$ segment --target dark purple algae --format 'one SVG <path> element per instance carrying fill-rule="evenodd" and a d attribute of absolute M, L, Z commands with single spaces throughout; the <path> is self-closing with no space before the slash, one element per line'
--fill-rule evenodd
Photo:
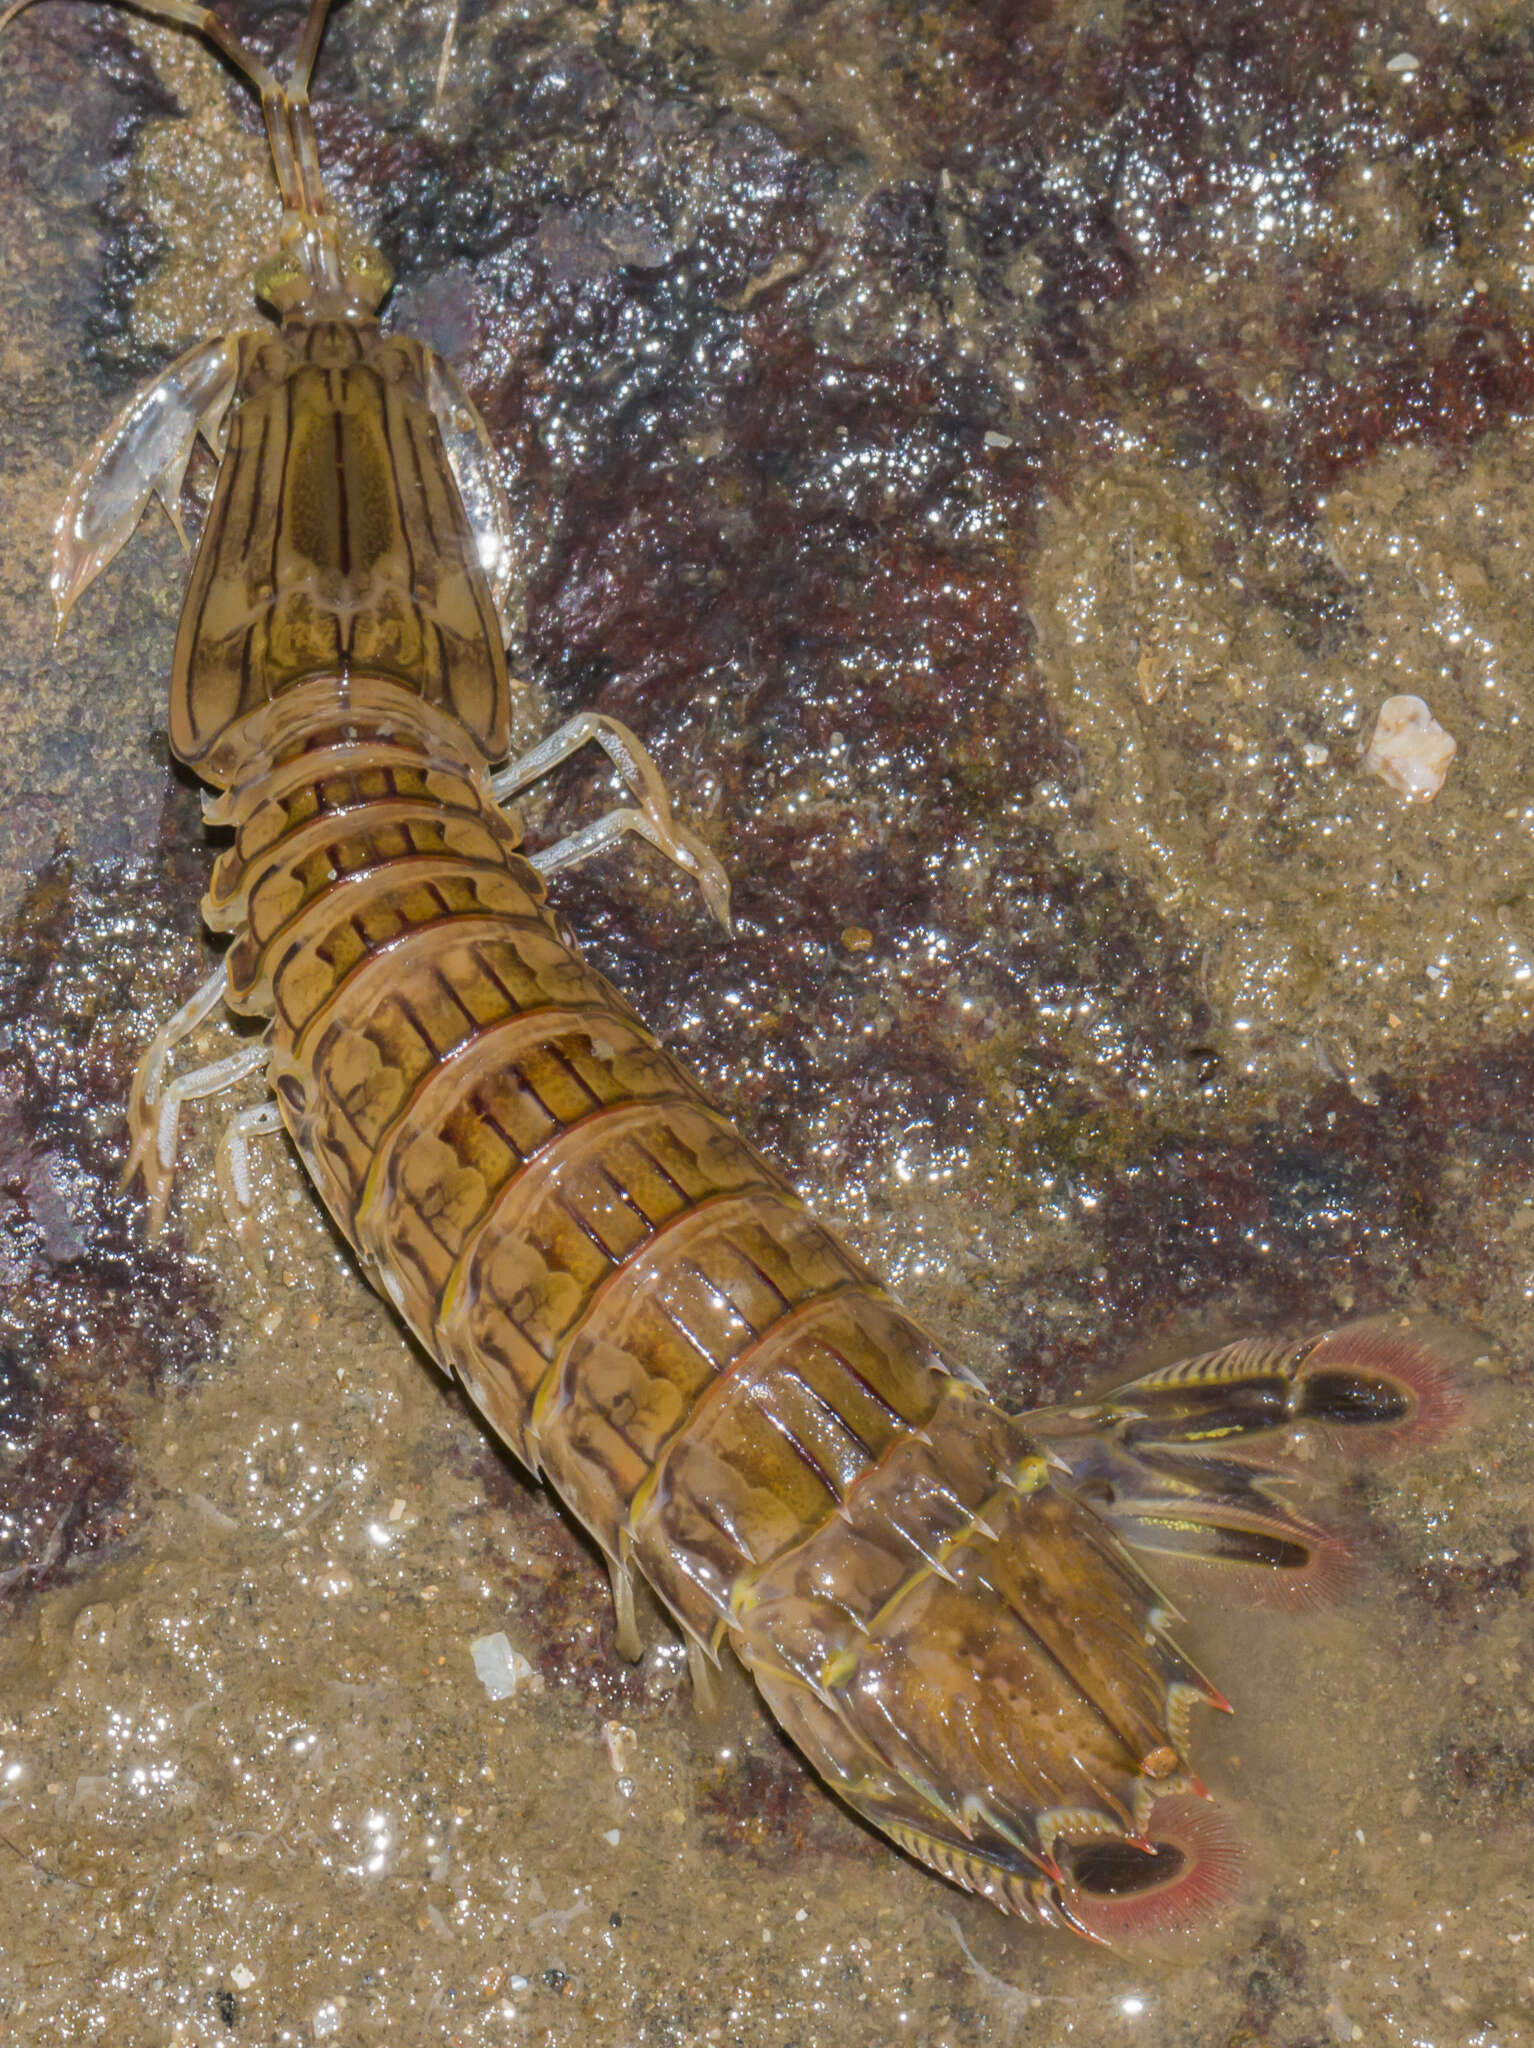
<path fill-rule="evenodd" d="M 1190 1586 L 1187 1640 L 1238 1710 L 1199 1739 L 1200 1768 L 1249 1841 L 1247 1899 L 1189 1958 L 1109 1957 L 1007 1927 L 873 1842 L 808 1778 L 738 1688 L 701 1724 L 661 1626 L 638 1667 L 618 1662 L 599 1567 L 549 1502 L 512 1473 L 345 1263 L 281 1148 L 260 1164 L 265 1280 L 248 1277 L 210 1191 L 217 1111 L 188 1119 L 188 1171 L 164 1243 L 143 1246 L 135 1200 L 117 1195 L 121 1105 L 138 1046 L 209 968 L 195 906 L 208 869 L 193 792 L 166 766 L 165 692 L 182 561 L 155 517 L 49 651 L 47 531 L 72 466 L 134 383 L 204 331 L 241 322 L 273 212 L 254 113 L 203 50 L 118 14 L 41 2 L 8 30 L 0 89 L 3 160 L 0 649 L 0 1854 L 12 1881 L 0 2013 L 19 2039 L 855 2043 L 1194 2038 L 1218 2046 L 1534 2040 L 1527 1835 L 1534 1690 L 1528 1614 L 1534 928 L 1527 695 L 1534 593 L 1534 31 L 1519 8 L 955 6 L 350 4 L 329 31 L 315 105 L 338 206 L 396 262 L 395 319 L 450 353 L 490 421 L 519 523 L 520 738 L 586 707 L 632 722 L 735 881 L 734 940 L 645 852 L 608 857 L 557 890 L 584 948 L 948 1344 L 1010 1401 L 1042 1400 L 1223 1339 L 1411 1305 L 1487 1333 L 1467 1422 L 1448 1443 L 1352 1472 L 1331 1503 L 1359 1560 L 1349 1600 L 1312 1617 L 1228 1615 Z M 1413 806 L 1358 767 L 1381 701 L 1421 696 L 1458 748 L 1433 801 Z M 613 800 L 604 767 L 581 763 L 528 812 L 541 839 Z M 303 9 L 230 4 L 227 19 L 274 61 L 296 38 Z M 467 1646 L 501 1632 L 518 1682 L 492 1703 Z"/>

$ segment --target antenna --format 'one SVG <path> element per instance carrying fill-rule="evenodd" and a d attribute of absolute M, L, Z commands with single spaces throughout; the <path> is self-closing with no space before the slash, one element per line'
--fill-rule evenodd
<path fill-rule="evenodd" d="M 309 101 L 309 86 L 332 0 L 312 0 L 288 89 L 240 42 L 211 9 L 192 4 L 192 0 L 110 0 L 165 25 L 186 28 L 202 35 L 258 94 L 284 209 L 295 214 L 322 215 L 327 210 Z M 0 14 L 1 33 L 32 0 L 13 0 Z"/>

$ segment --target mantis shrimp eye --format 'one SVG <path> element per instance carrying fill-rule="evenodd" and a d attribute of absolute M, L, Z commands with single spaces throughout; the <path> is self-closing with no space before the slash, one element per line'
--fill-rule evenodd
<path fill-rule="evenodd" d="M 361 244 L 349 256 L 347 266 L 350 278 L 368 304 L 377 309 L 392 288 L 394 277 L 392 266 L 377 248 L 369 244 Z"/>
<path fill-rule="evenodd" d="M 264 259 L 256 268 L 252 281 L 255 296 L 281 313 L 301 301 L 307 282 L 302 265 L 286 253 Z"/>

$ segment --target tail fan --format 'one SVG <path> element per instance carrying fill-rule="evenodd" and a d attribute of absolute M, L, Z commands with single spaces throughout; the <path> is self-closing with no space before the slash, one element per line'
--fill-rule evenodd
<path fill-rule="evenodd" d="M 1087 1937 L 1114 1947 L 1192 1932 L 1216 1918 L 1239 1890 L 1246 1858 L 1237 1834 L 1216 1807 L 1194 1796 L 1183 1794 L 1157 1799 L 1147 1819 L 1145 1848 L 1110 1834 L 1058 1846 L 1063 1875 L 1054 1888 L 1054 1903 L 1063 1918 Z"/>
<path fill-rule="evenodd" d="M 1303 1606 L 1333 1598 L 1350 1575 L 1349 1547 L 1282 1497 L 1313 1468 L 1318 1453 L 1387 1453 L 1431 1441 L 1452 1426 L 1463 1410 L 1459 1366 L 1468 1348 L 1457 1333 L 1425 1321 L 1390 1315 L 1293 1341 L 1250 1339 L 1158 1369 L 1093 1400 L 1036 1411 L 1025 1425 L 1062 1468 L 1062 1483 L 1099 1512 L 1123 1542 L 1138 1552 L 1213 1566 L 1264 1604 Z"/>

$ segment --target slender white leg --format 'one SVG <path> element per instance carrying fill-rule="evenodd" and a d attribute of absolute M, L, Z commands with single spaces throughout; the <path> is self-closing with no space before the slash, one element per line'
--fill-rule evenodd
<path fill-rule="evenodd" d="M 722 1693 L 718 1673 L 708 1653 L 699 1640 L 690 1633 L 684 1632 L 689 1674 L 693 1690 L 694 1703 L 699 1713 L 705 1721 L 717 1720 L 722 1703 Z"/>
<path fill-rule="evenodd" d="M 256 1043 L 198 1070 L 179 1076 L 163 1089 L 155 1118 L 153 1147 L 133 1162 L 134 1170 L 142 1174 L 149 1208 L 147 1235 L 154 1238 L 163 1223 L 175 1167 L 181 1106 L 186 1101 L 203 1099 L 226 1091 L 250 1074 L 264 1068 L 272 1054 L 269 1045 Z"/>
<path fill-rule="evenodd" d="M 607 1560 L 615 1612 L 616 1644 L 619 1655 L 629 1662 L 636 1662 L 643 1655 L 643 1644 L 636 1618 L 632 1572 L 627 1564 L 609 1556 Z"/>
<path fill-rule="evenodd" d="M 152 1148 L 155 1130 L 155 1114 L 167 1061 L 172 1051 L 199 1028 L 222 1002 L 226 987 L 226 971 L 221 964 L 195 994 L 155 1033 L 140 1059 L 130 1093 L 127 1115 L 131 1149 L 122 1177 L 122 1186 L 129 1185 Z"/>
<path fill-rule="evenodd" d="M 238 1240 L 252 1274 L 259 1279 L 264 1271 L 264 1256 L 254 1225 L 249 1143 L 252 1137 L 276 1132 L 284 1128 L 280 1111 L 273 1100 L 240 1111 L 227 1123 L 216 1154 L 216 1173 L 226 1217 Z"/>
<path fill-rule="evenodd" d="M 499 803 L 535 782 L 588 743 L 600 744 L 637 800 L 639 808 L 615 811 L 530 858 L 544 875 L 578 863 L 630 832 L 642 837 L 697 882 L 709 908 L 727 933 L 731 930 L 728 880 L 717 858 L 697 836 L 675 821 L 664 782 L 645 748 L 626 726 L 601 714 L 583 713 L 568 721 L 531 750 L 491 778 L 491 790 Z"/>
<path fill-rule="evenodd" d="M 677 838 L 691 838 L 676 827 L 676 837 L 665 833 L 647 813 L 636 808 L 613 811 L 549 847 L 525 857 L 544 876 L 581 863 L 628 833 L 645 839 L 697 881 L 710 911 L 728 934 L 731 930 L 728 881 L 718 863 L 702 844 L 678 845 Z"/>

